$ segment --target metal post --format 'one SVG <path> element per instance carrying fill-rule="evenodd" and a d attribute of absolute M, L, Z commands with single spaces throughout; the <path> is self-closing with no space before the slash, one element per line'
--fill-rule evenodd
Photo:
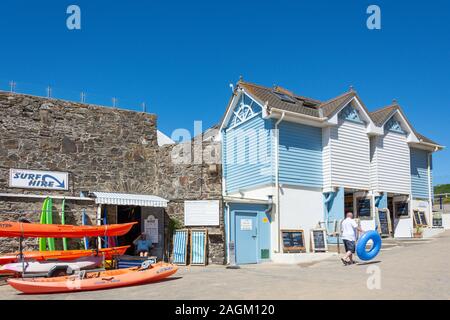
<path fill-rule="evenodd" d="M 146 113 L 146 104 L 144 101 L 142 104 L 142 112 Z"/>
<path fill-rule="evenodd" d="M 13 93 L 15 92 L 16 84 L 16 82 L 12 81 L 9 82 L 10 88 L 10 92 Z"/>
<path fill-rule="evenodd" d="M 113 107 L 116 107 L 117 102 L 117 98 L 113 97 L 112 100 Z"/>
<path fill-rule="evenodd" d="M 81 103 L 85 103 L 86 99 L 86 95 L 83 91 L 82 93 L 81 91 L 80 98 Z"/>
<path fill-rule="evenodd" d="M 52 89 L 50 85 L 47 87 L 47 98 L 51 98 L 52 93 Z"/>

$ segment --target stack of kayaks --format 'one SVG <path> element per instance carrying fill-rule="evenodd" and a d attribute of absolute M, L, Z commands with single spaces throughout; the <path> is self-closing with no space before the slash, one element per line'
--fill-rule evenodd
<path fill-rule="evenodd" d="M 81 291 L 108 289 L 127 286 L 145 284 L 157 281 L 165 278 L 177 272 L 178 266 L 162 262 L 150 266 L 149 268 L 133 268 L 112 270 L 101 272 L 91 272 L 81 273 L 71 276 L 47 278 L 17 279 L 8 279 L 8 284 L 17 290 L 27 294 L 59 293 Z"/>

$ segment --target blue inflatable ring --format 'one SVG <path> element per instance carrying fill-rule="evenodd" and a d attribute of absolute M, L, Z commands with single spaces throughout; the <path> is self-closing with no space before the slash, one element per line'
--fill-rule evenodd
<path fill-rule="evenodd" d="M 379 252 L 381 248 L 382 243 L 380 235 L 375 230 L 371 230 L 369 231 L 364 233 L 359 239 L 356 246 L 356 252 L 358 256 L 361 260 L 367 261 L 373 259 Z M 372 240 L 373 242 L 372 248 L 368 251 L 366 251 L 366 246 L 369 240 Z"/>

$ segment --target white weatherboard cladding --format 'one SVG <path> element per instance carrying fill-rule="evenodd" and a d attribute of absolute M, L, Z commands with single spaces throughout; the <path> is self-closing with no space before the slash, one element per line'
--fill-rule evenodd
<path fill-rule="evenodd" d="M 327 182 L 331 181 L 331 186 L 341 186 L 349 188 L 368 190 L 370 189 L 370 146 L 365 124 L 340 119 L 338 126 L 329 128 L 329 139 L 327 144 L 324 144 L 324 174 L 329 176 L 323 180 Z"/>
<path fill-rule="evenodd" d="M 305 243 L 308 252 L 310 248 L 310 230 L 317 227 L 318 223 L 323 220 L 323 197 L 322 190 L 318 188 L 285 187 L 284 185 L 280 193 L 280 221 L 281 229 L 289 229 L 293 230 L 300 229 L 304 230 Z M 274 240 L 272 244 L 277 244 Z"/>
<path fill-rule="evenodd" d="M 219 226 L 219 200 L 199 200 L 197 201 L 184 201 L 185 225 L 188 226 Z"/>
<path fill-rule="evenodd" d="M 389 131 L 387 131 L 384 136 L 375 138 L 375 153 L 373 160 L 374 170 L 376 170 L 376 182 L 374 186 L 376 191 L 393 193 L 398 194 L 410 194 L 411 190 L 410 161 L 410 150 L 407 141 L 406 135 L 401 134 Z"/>

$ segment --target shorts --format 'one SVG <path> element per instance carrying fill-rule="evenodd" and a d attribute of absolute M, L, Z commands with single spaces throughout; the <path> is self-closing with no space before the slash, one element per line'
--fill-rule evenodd
<path fill-rule="evenodd" d="M 351 251 L 349 252 L 355 253 L 355 241 L 352 241 L 343 239 L 345 250 L 347 252 Z"/>
<path fill-rule="evenodd" d="M 149 251 L 147 250 L 138 250 L 137 252 L 138 254 L 143 253 L 149 253 Z"/>

